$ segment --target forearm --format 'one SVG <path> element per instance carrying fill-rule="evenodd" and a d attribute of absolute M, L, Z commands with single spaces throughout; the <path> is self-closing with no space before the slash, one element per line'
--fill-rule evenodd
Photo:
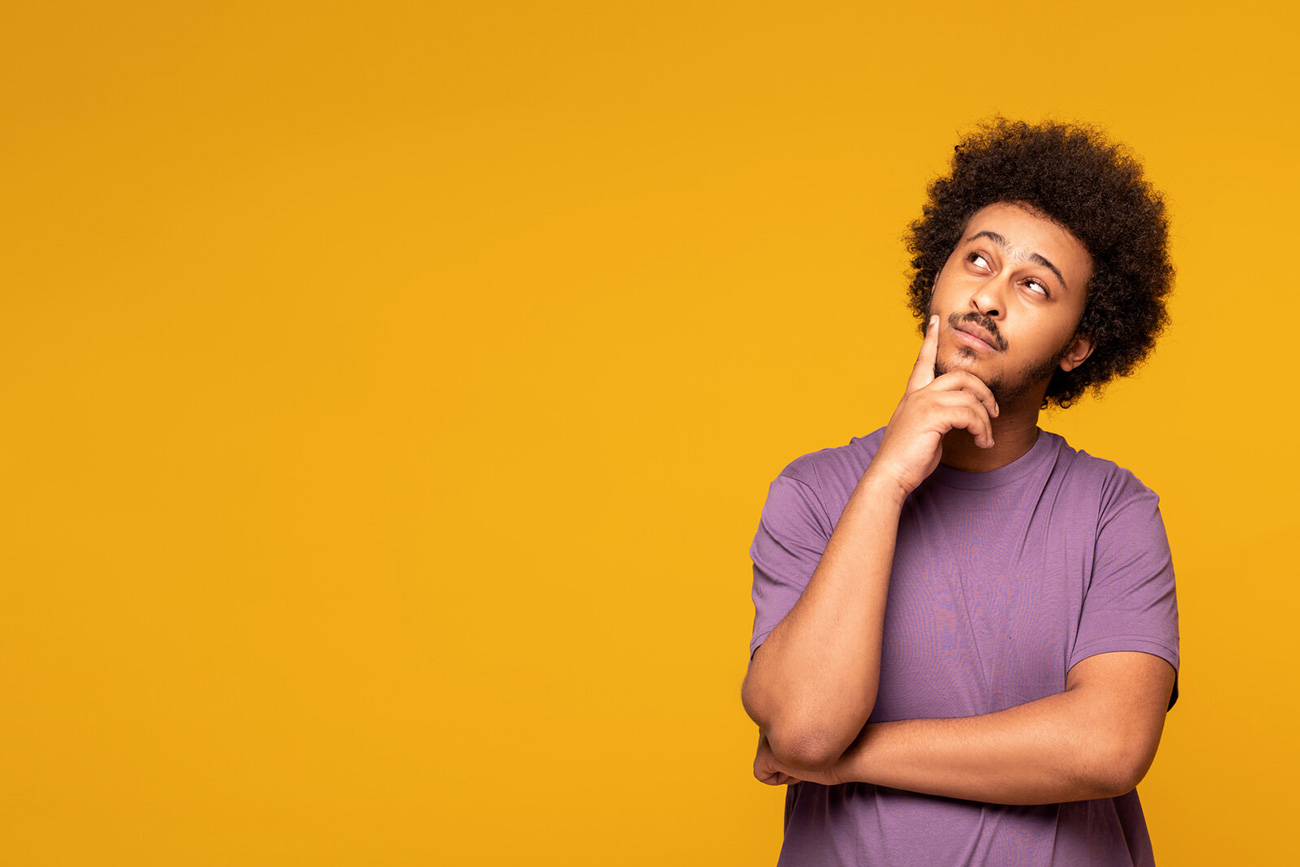
<path fill-rule="evenodd" d="M 884 614 L 903 494 L 896 484 L 878 478 L 868 471 L 861 479 L 844 510 L 819 563 L 798 602 L 762 644 L 751 663 L 742 692 L 746 710 L 765 733 L 778 757 L 809 768 L 824 765 L 838 758 L 858 734 L 873 708 L 877 690 Z"/>
<path fill-rule="evenodd" d="M 859 781 L 928 794 L 1005 804 L 1042 804 L 1118 795 L 1100 778 L 1085 728 L 1069 723 L 1071 696 L 1062 694 L 998 713 L 961 719 L 911 720 L 868 725 L 856 744 L 842 758 L 836 773 L 843 781 Z"/>
<path fill-rule="evenodd" d="M 913 720 L 870 724 L 832 770 L 838 782 L 858 781 L 935 795 L 1004 804 L 1040 804 L 1118 796 L 1134 788 L 1149 768 L 1159 739 L 1164 714 L 1125 714 L 1125 709 L 1101 700 L 1086 689 L 1073 689 L 997 713 L 961 719 Z"/>

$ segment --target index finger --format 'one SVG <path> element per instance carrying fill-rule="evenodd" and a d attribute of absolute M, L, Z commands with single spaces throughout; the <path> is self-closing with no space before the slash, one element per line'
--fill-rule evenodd
<path fill-rule="evenodd" d="M 934 370 L 937 353 L 939 315 L 934 315 L 930 319 L 924 339 L 913 370 L 908 382 L 905 394 L 909 394 L 929 384 L 935 379 Z"/>

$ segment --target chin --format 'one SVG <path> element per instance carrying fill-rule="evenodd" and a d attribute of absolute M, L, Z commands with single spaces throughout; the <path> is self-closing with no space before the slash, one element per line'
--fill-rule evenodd
<path fill-rule="evenodd" d="M 936 377 L 945 373 L 955 370 L 964 370 L 974 374 L 988 385 L 989 376 L 979 370 L 979 361 L 974 351 L 959 346 L 955 351 L 955 355 L 951 355 L 947 358 L 936 357 L 935 372 Z"/>
<path fill-rule="evenodd" d="M 987 386 L 999 405 L 1007 403 L 1011 400 L 1020 396 L 1026 389 L 1022 387 L 1007 388 L 1004 378 L 999 375 L 992 375 L 978 369 L 974 353 L 959 352 L 956 359 L 936 359 L 935 372 L 936 377 L 955 370 L 964 370 L 973 374 Z"/>

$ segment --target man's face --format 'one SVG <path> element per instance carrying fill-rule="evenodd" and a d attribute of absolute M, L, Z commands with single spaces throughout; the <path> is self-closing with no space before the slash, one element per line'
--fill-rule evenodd
<path fill-rule="evenodd" d="M 1087 284 L 1092 274 L 1091 258 L 1081 242 L 1062 226 L 1018 204 L 996 203 L 975 213 L 935 281 L 930 313 L 941 316 L 935 375 L 966 368 L 988 384 L 1002 409 L 1021 403 L 1039 406 L 1055 369 L 1071 370 L 1086 359 L 1092 348 L 1089 340 L 1074 334 L 1084 308 Z"/>

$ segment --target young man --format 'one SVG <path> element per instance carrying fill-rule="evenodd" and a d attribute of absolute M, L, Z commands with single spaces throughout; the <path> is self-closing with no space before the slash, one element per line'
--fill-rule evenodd
<path fill-rule="evenodd" d="M 1174 576 L 1156 496 L 1123 468 L 1072 449 L 1062 438 L 1037 428 L 1038 413 L 1051 401 L 1066 406 L 1089 388 L 1128 373 L 1146 356 L 1167 319 L 1164 302 L 1172 283 L 1164 206 L 1127 153 L 1086 127 L 997 121 L 985 125 L 956 148 L 951 175 L 937 180 L 910 237 L 914 271 L 910 302 L 925 332 L 918 359 L 887 428 L 795 460 L 773 481 L 753 545 L 755 622 L 742 701 L 761 731 L 754 774 L 768 785 L 788 785 L 782 865 L 1152 865 L 1152 849 L 1135 788 L 1154 758 L 1166 711 L 1176 697 L 1178 634 Z"/>

